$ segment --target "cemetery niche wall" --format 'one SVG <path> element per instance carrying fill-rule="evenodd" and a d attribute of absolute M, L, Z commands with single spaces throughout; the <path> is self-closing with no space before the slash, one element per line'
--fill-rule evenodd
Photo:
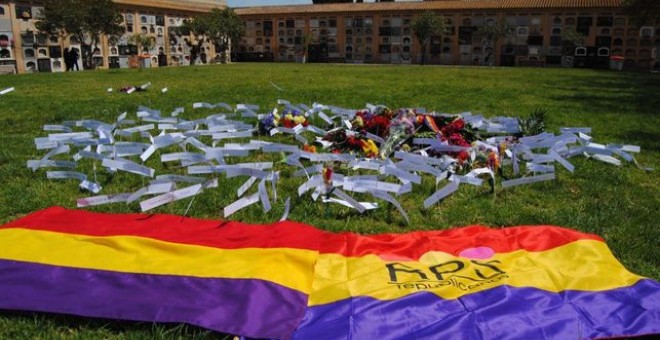
<path fill-rule="evenodd" d="M 189 47 L 185 43 L 190 37 L 178 36 L 173 43 L 170 38 L 172 29 L 181 26 L 184 19 L 207 12 L 216 7 L 222 8 L 226 7 L 226 0 L 114 0 L 123 16 L 125 32 L 115 43 L 103 36 L 97 46 L 90 46 L 69 38 L 51 37 L 40 34 L 34 25 L 43 9 L 41 1 L 11 1 L 0 3 L 0 73 L 64 72 L 66 70 L 64 58 L 64 50 L 77 49 L 79 56 L 75 70 L 102 68 L 127 68 L 141 64 L 146 67 L 190 65 Z M 140 34 L 155 38 L 155 46 L 149 50 L 141 49 L 129 41 L 133 34 Z M 205 47 L 204 58 L 199 58 L 197 64 L 207 64 L 215 52 L 211 44 Z M 85 63 L 83 56 L 92 55 L 92 63 Z"/>
<path fill-rule="evenodd" d="M 383 63 L 399 64 L 419 63 L 422 58 L 420 46 L 410 25 L 422 12 L 429 11 L 445 19 L 448 29 L 446 34 L 432 37 L 425 59 L 430 64 L 506 66 L 536 66 L 608 68 L 611 56 L 624 57 L 626 69 L 647 70 L 659 67 L 660 24 L 638 27 L 623 13 L 622 0 L 591 0 L 570 2 L 555 0 L 507 1 L 474 0 L 439 0 L 435 1 L 356 3 L 329 3 L 309 5 L 251 7 L 235 9 L 246 23 L 246 34 L 239 46 L 240 53 L 273 53 L 275 61 L 284 62 L 310 62 Z M 478 30 L 482 27 L 504 22 L 510 29 L 494 42 L 478 38 Z M 584 39 L 580 45 L 568 39 L 566 32 L 576 31 Z"/>

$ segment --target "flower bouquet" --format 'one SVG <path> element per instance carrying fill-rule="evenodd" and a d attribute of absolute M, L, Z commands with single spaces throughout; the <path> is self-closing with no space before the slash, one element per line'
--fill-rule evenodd
<path fill-rule="evenodd" d="M 274 128 L 279 127 L 294 128 L 298 125 L 305 127 L 309 125 L 308 119 L 302 111 L 294 109 L 284 109 L 281 114 L 276 109 L 261 119 L 259 123 L 259 129 L 260 133 L 267 134 Z"/>
<path fill-rule="evenodd" d="M 373 158 L 377 157 L 379 153 L 379 149 L 373 140 L 367 138 L 361 133 L 342 128 L 338 128 L 328 132 L 322 139 L 331 143 L 330 150 L 336 153 L 340 153 L 361 154 L 368 158 Z"/>

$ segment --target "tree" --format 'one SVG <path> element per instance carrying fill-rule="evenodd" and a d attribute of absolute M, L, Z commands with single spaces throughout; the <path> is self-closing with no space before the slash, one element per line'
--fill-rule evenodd
<path fill-rule="evenodd" d="M 184 21 L 184 28 L 189 30 L 197 38 L 197 44 L 191 47 L 194 53 L 201 53 L 202 44 L 206 41 L 212 42 L 216 48 L 216 52 L 220 50 L 222 62 L 229 60 L 227 57 L 230 46 L 238 44 L 239 39 L 245 34 L 245 24 L 231 8 L 219 9 L 215 8 L 210 13 L 197 16 Z"/>
<path fill-rule="evenodd" d="M 636 25 L 653 25 L 656 23 L 660 23 L 660 1 L 656 0 L 625 0 L 623 4 L 626 13 Z"/>
<path fill-rule="evenodd" d="M 474 39 L 481 40 L 485 51 L 489 48 L 494 51 L 499 40 L 512 34 L 513 34 L 513 26 L 509 25 L 504 21 L 497 22 L 489 23 L 480 27 L 473 33 Z M 488 64 L 492 66 L 493 60 L 492 55 L 492 51 L 491 54 L 486 56 L 484 61 Z"/>
<path fill-rule="evenodd" d="M 437 35 L 444 35 L 446 31 L 446 20 L 436 17 L 433 12 L 428 11 L 421 14 L 412 24 L 412 28 L 420 44 L 422 56 L 421 61 L 421 65 L 425 65 L 425 59 L 427 47 L 432 36 Z"/>
<path fill-rule="evenodd" d="M 193 39 L 187 42 L 191 50 L 191 65 L 193 65 L 196 59 L 201 53 L 203 49 L 203 44 L 207 41 L 211 24 L 209 14 L 201 14 L 203 15 L 196 16 L 190 19 L 185 19 L 182 26 L 179 29 L 179 33 L 186 35 L 192 35 Z"/>
<path fill-rule="evenodd" d="M 211 36 L 215 46 L 221 51 L 221 57 L 223 61 L 227 61 L 231 46 L 237 46 L 241 37 L 245 34 L 245 24 L 235 12 L 230 8 L 226 8 L 222 10 L 216 9 L 211 11 L 211 16 L 216 26 L 212 28 L 212 32 Z"/>
<path fill-rule="evenodd" d="M 565 29 L 562 34 L 562 40 L 563 50 L 564 54 L 572 55 L 576 47 L 584 46 L 586 39 L 585 35 L 579 32 L 574 28 Z"/>
<path fill-rule="evenodd" d="M 148 36 L 144 34 L 136 33 L 129 38 L 128 42 L 137 46 L 140 48 L 139 59 L 140 57 L 140 68 L 144 68 L 144 53 L 149 53 L 149 51 L 153 49 L 156 45 L 156 39 L 152 36 Z"/>
<path fill-rule="evenodd" d="M 36 28 L 41 32 L 48 35 L 73 38 L 90 50 L 97 47 L 102 35 L 106 35 L 112 40 L 124 33 L 123 18 L 112 0 L 44 0 L 44 9 L 37 18 Z M 83 53 L 83 61 L 88 65 L 95 67 L 92 58 L 93 53 Z"/>

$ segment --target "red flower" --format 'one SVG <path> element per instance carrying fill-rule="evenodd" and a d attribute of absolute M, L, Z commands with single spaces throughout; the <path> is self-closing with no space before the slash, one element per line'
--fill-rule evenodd
<path fill-rule="evenodd" d="M 467 151 L 461 151 L 458 155 L 457 157 L 459 164 L 462 164 L 468 159 L 469 155 Z"/>
<path fill-rule="evenodd" d="M 282 122 L 283 127 L 288 128 L 292 128 L 296 125 L 295 122 L 289 119 L 282 119 L 281 124 Z"/>
<path fill-rule="evenodd" d="M 465 125 L 464 121 L 461 119 L 457 119 L 451 123 L 452 129 L 456 131 L 460 131 L 460 130 L 464 129 Z"/>
<path fill-rule="evenodd" d="M 332 167 L 327 167 L 323 169 L 323 177 L 325 184 L 329 185 L 332 183 L 332 179 L 333 171 Z"/>

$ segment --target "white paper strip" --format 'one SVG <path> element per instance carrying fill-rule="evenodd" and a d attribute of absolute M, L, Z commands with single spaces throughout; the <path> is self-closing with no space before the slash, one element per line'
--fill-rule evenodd
<path fill-rule="evenodd" d="M 320 111 L 318 113 L 318 117 L 325 121 L 327 124 L 332 125 L 333 123 L 332 121 L 324 112 Z"/>
<path fill-rule="evenodd" d="M 131 203 L 137 200 L 141 197 L 145 195 L 150 195 L 166 193 L 173 191 L 176 187 L 174 183 L 170 182 L 163 182 L 151 184 L 145 187 L 141 188 L 129 196 L 126 202 Z"/>
<path fill-rule="evenodd" d="M 264 179 L 270 176 L 272 174 L 263 170 L 248 168 L 243 168 L 233 167 L 229 166 L 225 172 L 228 178 L 240 176 L 245 176 L 256 177 L 260 179 Z"/>
<path fill-rule="evenodd" d="M 290 201 L 291 201 L 290 197 L 288 197 L 285 202 L 285 205 L 284 212 L 281 218 L 280 217 L 280 222 L 283 221 L 287 220 L 290 210 Z"/>
<path fill-rule="evenodd" d="M 62 125 L 44 125 L 43 127 L 43 131 L 58 132 L 63 132 L 68 133 L 72 132 L 72 129 L 70 127 Z"/>
<path fill-rule="evenodd" d="M 258 178 L 256 177 L 252 177 L 249 179 L 244 183 L 237 189 L 237 196 L 240 197 L 255 183 Z"/>
<path fill-rule="evenodd" d="M 162 154 L 161 157 L 161 162 L 168 162 L 185 160 L 190 161 L 204 161 L 205 159 L 204 155 L 199 153 L 186 152 L 182 152 L 180 153 L 176 153 Z"/>
<path fill-rule="evenodd" d="M 385 140 L 379 136 L 377 135 L 372 134 L 368 132 L 366 132 L 365 135 L 365 137 L 372 140 L 379 145 L 385 143 Z"/>
<path fill-rule="evenodd" d="M 572 173 L 574 172 L 574 167 L 572 164 L 562 157 L 557 153 L 553 151 L 551 151 L 550 154 L 553 158 L 567 170 Z"/>
<path fill-rule="evenodd" d="M 629 162 L 633 162 L 634 158 L 633 156 L 619 149 L 612 149 L 613 153 L 621 157 L 627 161 Z"/>
<path fill-rule="evenodd" d="M 327 134 L 327 131 L 312 125 L 308 125 L 306 128 L 306 130 L 319 135 L 323 136 Z"/>
<path fill-rule="evenodd" d="M 371 194 L 375 197 L 386 201 L 394 205 L 407 222 L 405 223 L 409 223 L 409 217 L 407 213 L 396 199 L 387 193 L 385 192 L 380 191 L 376 191 Z"/>
<path fill-rule="evenodd" d="M 238 211 L 259 201 L 260 197 L 258 192 L 248 196 L 240 199 L 227 206 L 223 210 L 224 214 L 224 218 L 226 218 Z"/>
<path fill-rule="evenodd" d="M 343 186 L 345 190 L 359 192 L 364 192 L 383 191 L 397 193 L 401 190 L 401 185 L 392 183 L 377 181 L 359 180 L 357 181 L 345 181 L 344 186 Z"/>
<path fill-rule="evenodd" d="M 443 159 L 425 156 L 407 152 L 395 151 L 394 157 L 402 160 L 414 163 L 429 164 L 442 166 L 447 163 Z"/>
<path fill-rule="evenodd" d="M 444 198 L 455 192 L 459 186 L 459 181 L 452 181 L 429 197 L 424 201 L 424 207 L 427 208 Z"/>
<path fill-rule="evenodd" d="M 134 127 L 118 130 L 115 131 L 121 131 L 125 133 L 130 133 L 130 134 L 138 132 L 147 131 L 149 131 L 155 129 L 156 126 L 153 124 L 149 124 L 145 125 Z"/>
<path fill-rule="evenodd" d="M 51 141 L 46 137 L 39 137 L 34 139 L 35 145 L 37 149 L 38 150 L 42 150 L 55 148 L 59 146 L 60 144 L 56 141 Z"/>
<path fill-rule="evenodd" d="M 217 140 L 227 139 L 240 138 L 248 138 L 253 136 L 253 131 L 251 130 L 247 130 L 249 131 L 228 132 L 222 133 L 215 133 L 212 135 L 212 139 Z"/>
<path fill-rule="evenodd" d="M 123 194 L 110 195 L 106 195 L 90 197 L 79 199 L 77 201 L 77 207 L 85 207 L 94 206 L 112 203 L 120 203 L 125 202 L 130 195 L 129 193 L 121 193 Z"/>
<path fill-rule="evenodd" d="M 623 147 L 621 149 L 622 151 L 635 153 L 639 153 L 641 150 L 640 146 L 632 145 L 623 145 Z"/>
<path fill-rule="evenodd" d="M 348 203 L 350 207 L 351 207 L 357 210 L 361 213 L 363 213 L 366 209 L 364 205 L 352 198 L 352 197 L 336 187 L 332 192 L 333 194 Z"/>
<path fill-rule="evenodd" d="M 298 147 L 294 145 L 281 144 L 277 143 L 271 143 L 273 144 L 263 145 L 262 147 L 262 151 L 267 153 L 274 152 L 298 152 L 300 151 L 299 147 Z"/>
<path fill-rule="evenodd" d="M 485 168 L 478 168 L 474 169 L 467 174 L 466 177 L 475 177 L 486 174 L 490 176 L 493 180 L 495 179 L 495 175 L 493 171 L 491 169 L 487 168 L 483 167 Z"/>
<path fill-rule="evenodd" d="M 435 177 L 441 177 L 443 173 L 442 171 L 429 165 L 420 163 L 415 163 L 407 161 L 396 163 L 396 167 L 409 171 L 418 171 L 427 173 L 432 175 Z"/>
<path fill-rule="evenodd" d="M 476 186 L 480 186 L 483 184 L 483 180 L 480 178 L 468 176 L 452 175 L 449 180 L 453 182 L 457 181 L 461 183 L 464 183 Z"/>
<path fill-rule="evenodd" d="M 519 175 L 519 163 L 517 153 L 517 149 L 515 145 L 514 146 L 512 150 L 512 163 L 513 171 L 515 176 Z"/>
<path fill-rule="evenodd" d="M 81 181 L 83 181 L 87 179 L 87 175 L 84 174 L 79 172 L 67 171 L 48 171 L 47 174 L 47 178 L 50 179 L 75 179 Z"/>
<path fill-rule="evenodd" d="M 102 164 L 102 166 L 113 169 L 120 170 L 127 172 L 136 174 L 148 177 L 153 177 L 155 173 L 154 169 L 146 167 L 126 159 L 114 159 L 104 158 Z"/>
<path fill-rule="evenodd" d="M 261 203 L 262 203 L 264 213 L 270 212 L 271 208 L 271 204 L 268 195 L 265 183 L 265 179 L 262 179 L 259 184 L 258 187 L 258 191 Z"/>
<path fill-rule="evenodd" d="M 71 161 L 49 160 L 27 160 L 27 167 L 34 170 L 38 168 L 51 167 L 70 168 L 74 168 L 78 165 L 75 162 Z"/>
<path fill-rule="evenodd" d="M 156 146 L 155 145 L 151 145 L 140 155 L 140 159 L 144 162 L 154 154 L 156 150 Z"/>
<path fill-rule="evenodd" d="M 552 165 L 546 165 L 531 163 L 526 163 L 526 168 L 528 172 L 541 173 L 550 173 L 555 171 L 554 166 Z"/>
<path fill-rule="evenodd" d="M 600 161 L 618 166 L 622 165 L 621 164 L 621 161 L 613 157 L 605 155 L 603 155 L 597 154 L 593 156 L 593 158 Z"/>
<path fill-rule="evenodd" d="M 398 178 L 402 182 L 411 182 L 417 184 L 421 184 L 421 180 L 422 180 L 421 176 L 414 174 L 399 168 L 395 166 L 386 166 L 381 169 L 381 173 L 394 176 Z"/>
<path fill-rule="evenodd" d="M 322 200 L 323 203 L 336 203 L 351 208 L 355 208 L 352 204 L 344 200 L 338 199 L 334 197 L 329 198 L 323 197 Z M 376 209 L 379 207 L 377 203 L 365 202 L 357 202 L 366 210 L 371 210 Z"/>
<path fill-rule="evenodd" d="M 294 137 L 296 140 L 302 144 L 307 144 L 309 143 L 307 139 L 302 136 L 298 134 L 295 134 Z"/>
<path fill-rule="evenodd" d="M 202 184 L 197 184 L 188 187 L 167 193 L 163 195 L 157 196 L 147 200 L 140 202 L 141 210 L 144 212 L 165 204 L 179 200 L 196 195 L 200 193 L 202 189 Z"/>
<path fill-rule="evenodd" d="M 323 165 L 319 164 L 295 171 L 292 175 L 292 177 L 299 177 L 304 175 L 308 178 L 310 174 L 314 174 L 319 173 L 323 170 Z"/>
<path fill-rule="evenodd" d="M 308 181 L 299 186 L 298 191 L 298 195 L 301 196 L 309 190 L 320 186 L 323 185 L 323 177 L 320 175 L 316 175 L 311 177 Z"/>
<path fill-rule="evenodd" d="M 49 134 L 48 139 L 51 141 L 59 141 L 57 142 L 71 141 L 75 139 L 92 139 L 94 135 L 90 132 L 72 132 L 70 133 L 63 133 Z"/>
<path fill-rule="evenodd" d="M 67 145 L 62 145 L 51 150 L 39 160 L 33 161 L 35 160 L 29 161 L 28 162 L 28 167 L 29 167 L 34 171 L 39 168 L 42 167 L 41 163 L 48 160 L 52 157 L 58 155 L 71 152 L 70 151 L 70 147 Z"/>
<path fill-rule="evenodd" d="M 102 187 L 97 183 L 86 180 L 84 180 L 80 183 L 79 187 L 82 189 L 87 190 L 95 194 L 99 193 L 102 189 Z"/>
<path fill-rule="evenodd" d="M 554 180 L 555 178 L 555 173 L 550 173 L 542 175 L 527 177 L 520 178 L 512 180 L 504 181 L 501 183 L 503 188 L 506 188 L 519 185 L 534 183 L 543 181 Z"/>
<path fill-rule="evenodd" d="M 162 175 L 156 176 L 156 180 L 151 182 L 152 184 L 157 181 L 162 182 L 176 182 L 195 183 L 195 184 L 204 182 L 205 178 L 191 176 L 187 176 L 168 174 L 164 174 L 166 175 Z"/>
<path fill-rule="evenodd" d="M 0 95 L 4 95 L 13 91 L 15 91 L 15 88 L 14 87 L 11 87 L 4 89 L 1 91 L 0 90 Z"/>
<path fill-rule="evenodd" d="M 589 127 L 563 127 L 565 128 L 560 128 L 560 132 L 577 133 L 584 133 L 586 134 L 591 133 L 592 129 Z"/>

